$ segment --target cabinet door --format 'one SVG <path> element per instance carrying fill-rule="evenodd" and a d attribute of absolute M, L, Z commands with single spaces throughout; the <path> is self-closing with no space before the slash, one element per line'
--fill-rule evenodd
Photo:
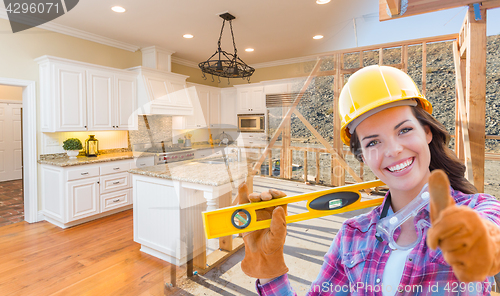
<path fill-rule="evenodd" d="M 198 87 L 196 87 L 196 94 L 195 98 L 192 103 L 193 103 L 193 116 L 186 116 L 186 128 L 190 129 L 207 127 L 209 120 L 208 116 L 209 106 L 209 100 L 210 94 L 209 90 L 201 89 Z"/>
<path fill-rule="evenodd" d="M 114 123 L 114 129 L 121 130 L 138 130 L 138 120 L 136 112 L 137 107 L 136 86 L 136 80 L 135 76 L 119 75 L 115 75 L 115 81 L 114 79 L 115 89 L 115 97 L 116 119 Z"/>
<path fill-rule="evenodd" d="M 68 218 L 68 222 L 91 216 L 99 213 L 99 178 L 94 177 L 94 178 L 83 179 L 81 180 L 68 182 L 68 210 L 67 216 Z"/>
<path fill-rule="evenodd" d="M 260 87 L 252 89 L 250 102 L 251 104 L 251 112 L 256 113 L 264 113 L 266 109 L 265 104 L 265 96 L 263 91 L 263 87 Z"/>
<path fill-rule="evenodd" d="M 55 131 L 85 131 L 87 128 L 87 114 L 86 103 L 87 105 L 85 82 L 85 70 L 80 67 L 62 64 L 54 64 L 55 90 L 55 114 L 56 118 L 55 123 Z"/>
<path fill-rule="evenodd" d="M 236 101 L 236 90 L 232 89 L 222 89 L 221 92 L 221 102 L 220 107 L 221 127 L 228 128 L 237 128 Z"/>
<path fill-rule="evenodd" d="M 238 113 L 247 113 L 251 112 L 251 90 L 249 89 L 238 89 L 237 99 L 237 103 Z"/>
<path fill-rule="evenodd" d="M 87 73 L 87 87 L 88 117 L 89 120 L 88 125 L 88 130 L 112 130 L 114 127 L 115 115 L 113 103 L 114 99 L 114 77 L 112 73 L 96 70 L 89 70 Z"/>
<path fill-rule="evenodd" d="M 220 127 L 221 123 L 221 112 L 220 114 L 221 95 L 220 90 L 210 90 L 209 109 L 209 115 L 210 127 L 212 128 L 216 128 Z"/>

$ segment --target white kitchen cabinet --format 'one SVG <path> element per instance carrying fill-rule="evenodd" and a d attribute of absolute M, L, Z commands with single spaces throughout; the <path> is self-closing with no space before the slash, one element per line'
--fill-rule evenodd
<path fill-rule="evenodd" d="M 92 69 L 86 71 L 87 75 L 87 93 L 88 117 L 88 130 L 112 130 L 114 127 L 114 111 L 113 107 L 114 95 L 114 74 L 107 71 L 97 70 Z"/>
<path fill-rule="evenodd" d="M 221 125 L 221 91 L 218 89 L 211 89 L 210 91 L 209 108 L 209 119 L 210 127 L 213 128 L 219 128 Z"/>
<path fill-rule="evenodd" d="M 237 92 L 233 86 L 232 88 L 225 88 L 221 90 L 221 109 L 220 107 L 221 127 L 224 128 L 230 128 L 237 129 L 237 114 L 236 110 Z"/>
<path fill-rule="evenodd" d="M 40 76 L 45 76 L 40 79 L 41 102 L 40 106 L 41 112 L 42 130 L 49 126 L 56 130 L 77 131 L 83 131 L 87 129 L 87 107 L 85 70 L 80 67 L 66 64 L 53 64 L 43 68 Z M 46 88 L 50 88 L 53 84 L 53 90 L 49 94 Z"/>
<path fill-rule="evenodd" d="M 67 182 L 67 197 L 68 201 L 67 214 L 68 214 L 67 221 L 69 222 L 99 214 L 99 178 L 89 178 Z"/>
<path fill-rule="evenodd" d="M 134 158 L 132 163 L 131 164 L 131 169 L 147 167 L 148 166 L 154 166 L 154 158 L 155 156 L 151 155 L 153 156 L 143 156 Z"/>
<path fill-rule="evenodd" d="M 137 107 L 136 80 L 136 74 L 131 72 L 58 58 L 44 56 L 35 60 L 39 63 L 40 75 L 40 89 L 41 131 L 46 132 L 100 130 L 128 130 L 137 129 L 137 117 L 135 112 Z"/>
<path fill-rule="evenodd" d="M 218 88 L 200 85 L 199 84 L 187 83 L 187 90 L 190 97 L 194 99 L 192 100 L 193 108 L 193 115 L 181 116 L 173 116 L 172 129 L 195 129 L 211 127 L 212 128 L 216 128 L 220 126 L 220 91 Z"/>
<path fill-rule="evenodd" d="M 119 160 L 119 161 L 64 167 L 41 164 L 41 188 L 42 212 L 46 220 L 62 228 L 66 228 L 121 211 L 131 208 L 131 177 L 127 171 L 131 168 L 133 160 Z"/>
<path fill-rule="evenodd" d="M 210 95 L 210 90 L 198 87 L 195 87 L 196 91 L 195 102 L 193 102 L 193 116 L 186 116 L 186 128 L 191 129 L 199 128 L 203 128 L 207 127 L 209 121 Z"/>
<path fill-rule="evenodd" d="M 116 110 L 114 124 L 114 130 L 138 130 L 137 102 L 136 75 L 134 74 L 121 74 L 115 74 L 114 77 L 115 94 L 114 99 L 114 109 Z"/>
<path fill-rule="evenodd" d="M 250 114 L 265 113 L 266 108 L 265 107 L 265 98 L 263 86 L 242 86 L 237 88 L 237 114 Z"/>

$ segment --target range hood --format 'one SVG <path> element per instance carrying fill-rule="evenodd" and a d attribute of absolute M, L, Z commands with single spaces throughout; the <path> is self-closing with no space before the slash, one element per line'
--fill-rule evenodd
<path fill-rule="evenodd" d="M 137 73 L 138 114 L 141 115 L 193 115 L 193 92 L 186 87 L 186 80 L 189 76 L 174 73 L 170 72 L 171 56 L 173 52 L 161 49 L 153 46 L 141 50 L 143 54 L 143 66 L 127 69 Z"/>

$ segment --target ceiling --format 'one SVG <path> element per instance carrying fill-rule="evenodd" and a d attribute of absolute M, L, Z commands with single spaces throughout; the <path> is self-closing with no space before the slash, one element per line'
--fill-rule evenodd
<path fill-rule="evenodd" d="M 458 33 L 466 11 L 465 7 L 379 22 L 379 0 L 335 0 L 323 5 L 316 4 L 316 0 L 80 0 L 76 6 L 67 13 L 50 22 L 38 27 L 90 40 L 132 51 L 151 46 L 157 46 L 174 52 L 172 61 L 195 67 L 198 63 L 206 60 L 215 53 L 223 21 L 218 15 L 227 11 L 236 17 L 232 22 L 239 57 L 248 64 L 255 67 L 263 67 L 307 60 L 315 55 L 336 50 L 419 38 Z M 229 26 L 226 22 L 222 40 L 222 49 L 232 53 L 233 49 Z M 498 17 L 493 16 L 488 19 L 494 22 L 494 34 L 498 34 L 500 24 L 496 24 Z M 116 13 L 110 9 L 116 5 L 126 8 L 126 13 Z M 7 18 L 4 3 L 0 3 L 0 18 Z M 186 39 L 181 36 L 188 33 L 195 36 L 191 39 Z M 323 35 L 323 39 L 315 40 L 311 37 L 318 34 Z M 255 48 L 254 52 L 244 52 L 247 47 Z"/>
<path fill-rule="evenodd" d="M 174 57 L 196 63 L 206 60 L 215 52 L 223 20 L 217 15 L 227 11 L 237 18 L 232 22 L 238 54 L 248 65 L 303 57 L 339 49 L 341 39 L 355 39 L 353 19 L 365 18 L 378 23 L 378 0 L 332 0 L 329 4 L 319 5 L 313 0 L 160 0 L 81 0 L 71 11 L 56 19 L 51 23 L 65 26 L 119 41 L 142 48 L 155 45 L 175 52 Z M 233 53 L 230 31 L 226 23 L 222 40 L 222 49 Z M 115 13 L 110 8 L 118 4 L 128 10 L 124 13 Z M 325 35 L 323 39 L 315 41 L 312 37 L 318 34 Z M 194 35 L 193 39 L 186 39 L 181 36 L 187 33 Z M 247 53 L 244 49 L 249 47 L 254 48 L 255 52 Z"/>

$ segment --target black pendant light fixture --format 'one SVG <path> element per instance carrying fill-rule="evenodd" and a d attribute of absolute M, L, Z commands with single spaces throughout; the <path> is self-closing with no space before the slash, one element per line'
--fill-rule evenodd
<path fill-rule="evenodd" d="M 250 76 L 254 73 L 255 69 L 249 66 L 238 57 L 234 37 L 232 26 L 232 20 L 236 18 L 229 13 L 224 13 L 219 16 L 224 19 L 218 42 L 218 49 L 208 60 L 197 64 L 203 73 L 203 78 L 206 79 L 206 74 L 212 74 L 212 82 L 214 74 L 216 76 L 228 78 L 245 78 L 250 82 Z M 229 21 L 234 49 L 234 55 L 221 49 L 221 40 L 226 20 Z"/>

